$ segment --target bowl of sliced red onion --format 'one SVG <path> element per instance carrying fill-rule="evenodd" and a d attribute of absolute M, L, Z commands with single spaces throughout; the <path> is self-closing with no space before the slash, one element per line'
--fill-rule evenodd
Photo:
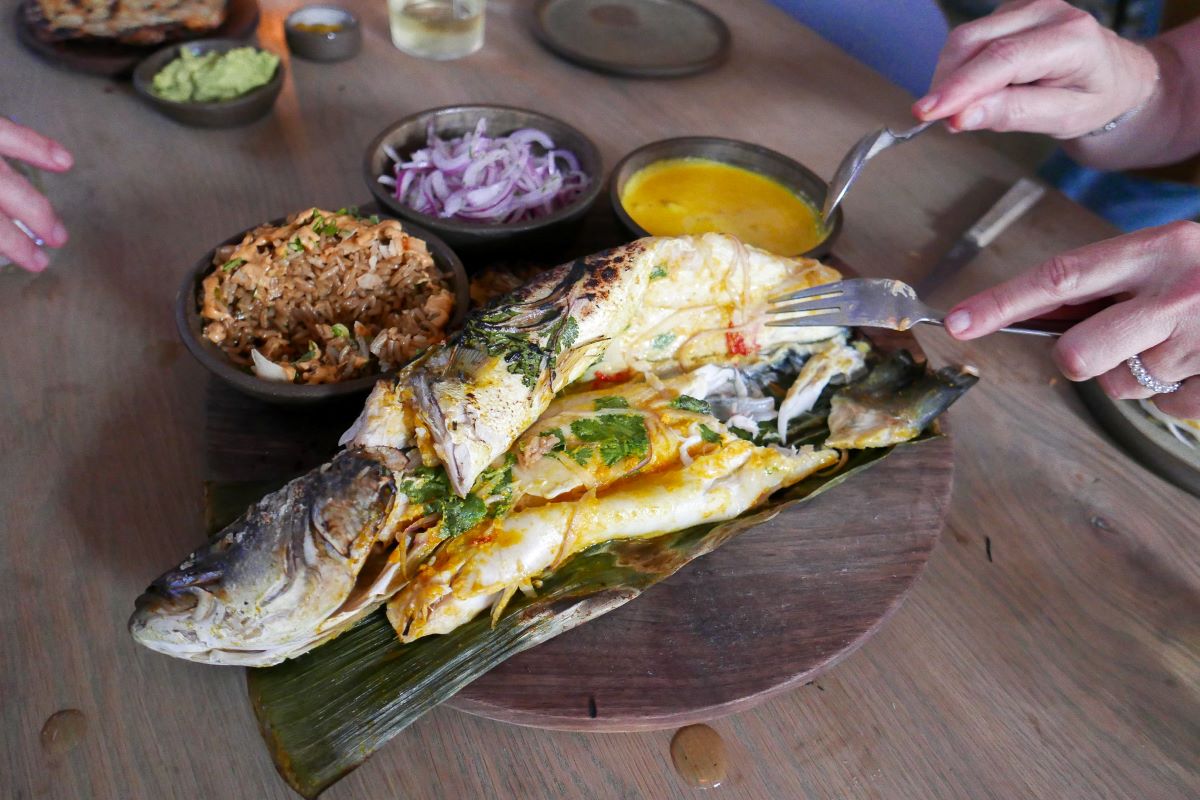
<path fill-rule="evenodd" d="M 563 121 L 534 111 L 493 105 L 439 107 L 413 115 L 388 126 L 370 143 L 364 158 L 364 176 L 376 199 L 399 216 L 432 230 L 453 247 L 468 250 L 537 242 L 542 246 L 569 239 L 604 187 L 600 151 L 586 135 Z"/>

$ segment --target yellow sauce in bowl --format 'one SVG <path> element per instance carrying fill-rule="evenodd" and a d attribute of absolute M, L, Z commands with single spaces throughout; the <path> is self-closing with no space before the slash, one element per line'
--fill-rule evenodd
<path fill-rule="evenodd" d="M 774 180 L 751 170 L 703 158 L 677 158 L 655 162 L 633 174 L 621 190 L 620 202 L 632 219 L 650 234 L 666 236 L 720 232 L 736 236 L 745 242 L 784 256 L 801 255 L 819 244 L 826 235 L 818 210 L 810 201 Z"/>

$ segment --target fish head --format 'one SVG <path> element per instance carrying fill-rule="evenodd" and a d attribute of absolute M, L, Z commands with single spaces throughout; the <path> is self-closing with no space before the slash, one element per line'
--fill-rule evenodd
<path fill-rule="evenodd" d="M 261 665 L 276 663 L 306 650 L 327 635 L 338 619 L 338 609 L 347 602 L 375 545 L 387 540 L 398 516 L 398 505 L 407 505 L 397 493 L 393 470 L 364 451 L 350 450 L 263 498 L 220 534 L 156 580 L 137 601 L 129 625 L 133 638 L 148 649 L 203 663 Z"/>

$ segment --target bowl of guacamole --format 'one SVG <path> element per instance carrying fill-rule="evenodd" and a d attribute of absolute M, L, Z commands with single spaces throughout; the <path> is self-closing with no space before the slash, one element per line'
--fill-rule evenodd
<path fill-rule="evenodd" d="M 283 85 L 283 65 L 277 55 L 241 41 L 213 39 L 176 45 L 157 52 L 139 64 L 133 74 L 134 90 L 149 103 L 167 116 L 185 124 L 206 127 L 227 127 L 249 123 L 265 115 L 272 107 Z"/>

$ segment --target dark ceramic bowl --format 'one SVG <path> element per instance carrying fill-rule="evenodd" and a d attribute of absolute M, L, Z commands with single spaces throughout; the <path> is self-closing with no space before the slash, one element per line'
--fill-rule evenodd
<path fill-rule="evenodd" d="M 296 55 L 307 60 L 322 62 L 342 61 L 353 57 L 361 50 L 362 34 L 358 18 L 349 11 L 339 6 L 318 4 L 303 7 L 289 14 L 285 21 L 285 35 L 289 50 Z M 305 24 L 314 25 L 339 25 L 341 30 L 324 32 L 305 30 L 297 26 Z"/>
<path fill-rule="evenodd" d="M 202 279 L 214 269 L 212 260 L 218 247 L 240 242 L 247 231 L 242 231 L 228 238 L 200 258 L 184 279 L 176 297 L 175 314 L 178 331 L 185 346 L 197 360 L 218 378 L 247 394 L 267 402 L 292 405 L 308 404 L 368 391 L 382 376 L 378 373 L 333 384 L 306 385 L 268 381 L 246 372 L 236 365 L 215 345 L 202 336 L 203 321 L 197 304 Z M 446 329 L 453 330 L 461 327 L 469 308 L 469 283 L 461 261 L 441 239 L 418 226 L 405 222 L 402 227 L 411 235 L 424 240 L 439 269 L 450 276 L 451 287 L 455 294 L 455 309 Z M 281 225 L 286 219 L 280 218 L 267 224 Z"/>
<path fill-rule="evenodd" d="M 745 142 L 717 137 L 681 137 L 654 142 L 632 151 L 617 164 L 610 183 L 610 198 L 613 209 L 625 228 L 636 237 L 646 236 L 650 233 L 636 223 L 624 208 L 621 197 L 627 182 L 634 174 L 651 164 L 668 159 L 687 158 L 700 158 L 744 168 L 772 179 L 809 201 L 819 211 L 824 202 L 827 184 L 817 174 L 798 162 L 773 150 Z M 812 258 L 822 258 L 829 253 L 842 227 L 842 211 L 840 207 L 834 211 L 825 237 L 818 245 L 801 255 Z"/>
<path fill-rule="evenodd" d="M 368 146 L 363 161 L 364 178 L 377 201 L 396 215 L 435 232 L 454 248 L 467 251 L 502 250 L 533 244 L 545 249 L 569 240 L 601 192 L 603 185 L 602 161 L 597 147 L 586 135 L 563 121 L 534 111 L 495 105 L 465 105 L 432 109 L 407 117 L 385 128 Z M 394 163 L 384 150 L 386 144 L 402 157 L 426 146 L 428 125 L 432 122 L 434 133 L 443 138 L 460 136 L 473 130 L 480 119 L 486 119 L 488 136 L 501 136 L 523 128 L 536 128 L 548 133 L 557 147 L 574 152 L 590 182 L 583 192 L 568 205 L 552 213 L 535 219 L 513 223 L 481 223 L 444 219 L 415 211 L 395 198 L 390 187 L 377 182 L 381 175 L 391 175 Z"/>
<path fill-rule="evenodd" d="M 204 102 L 178 102 L 162 98 L 153 91 L 152 84 L 154 76 L 169 63 L 179 57 L 180 52 L 185 48 L 196 55 L 212 51 L 222 52 L 254 45 L 246 41 L 229 39 L 209 39 L 170 46 L 156 52 L 138 64 L 133 73 L 133 85 L 136 92 L 148 103 L 166 116 L 190 126 L 216 128 L 237 126 L 247 124 L 264 116 L 271 110 L 282 88 L 284 80 L 284 67 L 281 59 L 271 80 L 239 97 L 224 101 Z"/>

